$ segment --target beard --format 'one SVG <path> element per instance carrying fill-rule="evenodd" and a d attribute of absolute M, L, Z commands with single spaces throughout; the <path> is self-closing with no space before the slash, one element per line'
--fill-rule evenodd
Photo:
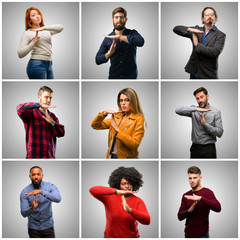
<path fill-rule="evenodd" d="M 195 186 L 190 186 L 192 187 L 192 191 L 193 190 L 197 189 L 198 185 L 199 187 L 200 181 L 198 181 Z"/>
<path fill-rule="evenodd" d="M 112 24 L 114 25 L 114 29 L 120 31 L 124 29 L 125 27 L 125 23 L 126 22 L 119 24 L 121 25 L 116 24 Z"/>
<path fill-rule="evenodd" d="M 200 102 L 199 105 L 201 108 L 205 108 L 208 104 L 208 103 L 207 99 L 206 101 Z"/>
<path fill-rule="evenodd" d="M 212 18 L 208 18 L 210 19 L 207 19 L 207 21 L 203 21 L 203 24 L 207 24 L 214 25 L 215 23 L 215 22 Z"/>
<path fill-rule="evenodd" d="M 33 184 L 35 188 L 39 188 L 40 184 L 41 186 L 42 179 L 38 181 L 38 183 L 35 182 L 35 180 L 32 180 L 32 184 Z"/>

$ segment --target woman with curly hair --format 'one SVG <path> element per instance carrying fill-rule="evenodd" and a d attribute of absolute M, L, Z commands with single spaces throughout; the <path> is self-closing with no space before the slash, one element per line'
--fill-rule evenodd
<path fill-rule="evenodd" d="M 31 57 L 28 63 L 27 68 L 27 74 L 30 79 L 53 79 L 54 77 L 52 67 L 52 47 L 51 36 L 55 34 L 59 33 L 63 30 L 63 26 L 59 24 L 53 25 L 45 26 L 42 14 L 38 8 L 31 7 L 26 10 L 25 19 L 25 31 L 22 35 L 19 46 L 18 50 L 18 54 L 19 58 L 23 58 L 31 51 Z"/>
<path fill-rule="evenodd" d="M 119 110 L 118 112 L 113 110 L 105 110 L 97 115 L 93 120 L 91 125 L 93 129 L 100 130 L 105 129 L 109 129 L 108 140 L 108 149 L 106 157 L 115 158 L 137 158 L 139 154 L 138 148 L 143 137 L 145 129 L 145 120 L 144 116 L 137 93 L 133 89 L 129 88 L 126 88 L 121 90 L 118 94 L 117 99 L 117 103 Z M 111 114 L 111 118 L 105 119 L 108 114 Z"/>
<path fill-rule="evenodd" d="M 134 195 L 139 189 L 143 185 L 142 176 L 134 167 L 119 167 L 112 172 L 109 178 L 108 183 L 110 187 L 98 186 L 93 187 L 89 190 L 92 195 L 103 203 L 105 207 L 106 217 L 106 225 L 104 233 L 104 238 L 136 238 L 140 237 L 138 229 L 138 221 L 142 224 L 149 225 L 150 223 L 150 216 L 146 207 L 143 201 L 138 197 Z"/>

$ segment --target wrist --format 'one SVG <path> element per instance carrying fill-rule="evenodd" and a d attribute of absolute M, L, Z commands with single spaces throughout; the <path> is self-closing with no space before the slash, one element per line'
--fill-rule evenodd
<path fill-rule="evenodd" d="M 109 114 L 105 111 L 102 112 L 102 117 L 105 117 Z"/>
<path fill-rule="evenodd" d="M 56 122 L 55 121 L 51 119 L 51 123 L 53 127 L 55 126 Z"/>

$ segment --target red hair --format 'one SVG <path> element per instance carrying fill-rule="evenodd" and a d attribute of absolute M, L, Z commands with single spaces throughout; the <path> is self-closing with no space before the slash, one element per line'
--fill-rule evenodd
<path fill-rule="evenodd" d="M 31 10 L 35 10 L 40 14 L 41 18 L 41 20 L 40 27 L 44 26 L 44 23 L 41 11 L 38 9 L 34 7 L 31 7 L 26 10 L 25 19 L 25 30 L 27 31 L 28 29 L 33 27 L 31 23 L 30 16 L 30 14 Z"/>

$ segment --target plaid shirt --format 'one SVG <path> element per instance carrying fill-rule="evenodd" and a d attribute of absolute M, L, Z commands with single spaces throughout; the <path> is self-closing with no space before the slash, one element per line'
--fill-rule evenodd
<path fill-rule="evenodd" d="M 48 109 L 48 113 L 55 122 L 55 125 L 53 126 L 45 120 L 42 116 L 45 116 L 45 112 L 39 109 L 41 104 L 32 102 L 30 103 L 19 104 L 17 107 L 17 113 L 22 120 L 23 121 L 26 133 L 26 146 L 27 154 L 26 158 L 55 158 L 56 144 L 56 137 L 63 137 L 65 133 L 64 126 L 60 124 L 57 117 L 52 113 Z"/>

